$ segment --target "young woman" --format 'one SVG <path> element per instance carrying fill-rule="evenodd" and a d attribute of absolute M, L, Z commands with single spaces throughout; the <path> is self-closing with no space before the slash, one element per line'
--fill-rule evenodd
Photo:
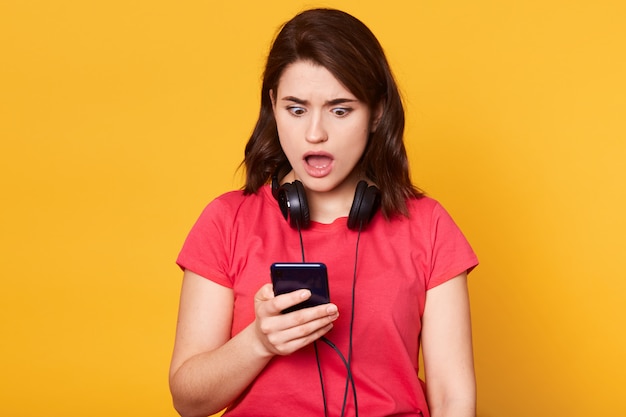
<path fill-rule="evenodd" d="M 367 27 L 357 19 L 338 10 L 317 9 L 303 12 L 285 24 L 273 43 L 264 73 L 260 117 L 245 150 L 246 185 L 243 190 L 225 194 L 208 205 L 189 234 L 177 261 L 184 273 L 176 341 L 171 366 L 170 383 L 175 407 L 182 416 L 206 416 L 228 407 L 228 416 L 404 416 L 463 417 L 475 415 L 475 388 L 466 274 L 478 263 L 473 251 L 446 211 L 412 185 L 403 141 L 404 115 L 399 93 L 381 46 Z M 332 302 L 287 313 L 281 312 L 311 297 L 311 291 L 303 289 L 275 296 L 268 271 L 273 262 L 300 262 L 304 260 L 326 264 Z M 420 344 L 425 367 L 425 385 L 418 378 Z"/>

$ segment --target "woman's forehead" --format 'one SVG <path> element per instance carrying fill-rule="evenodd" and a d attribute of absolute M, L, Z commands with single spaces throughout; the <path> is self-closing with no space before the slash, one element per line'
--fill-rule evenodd
<path fill-rule="evenodd" d="M 324 96 L 329 100 L 333 100 L 339 98 L 352 99 L 356 99 L 355 95 L 347 88 L 325 67 L 310 61 L 303 61 L 301 60 L 291 64 L 286 67 L 280 77 L 277 88 L 278 99 L 281 99 L 283 95 L 305 98 L 304 96 Z"/>

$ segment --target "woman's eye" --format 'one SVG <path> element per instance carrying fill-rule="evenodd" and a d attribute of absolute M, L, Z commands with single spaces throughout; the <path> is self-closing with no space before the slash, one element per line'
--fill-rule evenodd
<path fill-rule="evenodd" d="M 290 113 L 296 116 L 300 116 L 304 114 L 305 113 L 305 109 L 301 107 L 291 106 L 286 109 L 290 112 Z"/>
<path fill-rule="evenodd" d="M 346 108 L 334 108 L 333 110 L 332 108 L 332 113 L 336 116 L 341 117 L 345 116 L 349 113 L 350 109 Z"/>

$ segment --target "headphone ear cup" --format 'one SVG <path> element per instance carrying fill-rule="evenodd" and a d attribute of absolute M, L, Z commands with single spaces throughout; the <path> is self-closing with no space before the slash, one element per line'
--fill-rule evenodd
<path fill-rule="evenodd" d="M 350 230 L 357 230 L 365 228 L 373 217 L 377 210 L 380 204 L 380 192 L 378 188 L 374 186 L 368 186 L 367 182 L 363 181 L 359 181 L 355 191 L 355 195 L 348 219 L 348 223 L 347 225 Z"/>
<path fill-rule="evenodd" d="M 291 227 L 296 228 L 308 228 L 310 221 L 308 204 L 306 198 L 306 194 L 303 186 L 301 182 L 296 180 L 292 183 L 285 183 L 278 189 L 277 196 L 278 203 L 284 218 L 288 221 Z"/>
<path fill-rule="evenodd" d="M 280 187 L 280 185 L 278 179 L 277 173 L 276 172 L 272 175 L 271 182 L 271 189 L 272 195 L 278 202 L 279 198 L 278 195 Z"/>
<path fill-rule="evenodd" d="M 298 216 L 299 226 L 304 229 L 308 228 L 310 224 L 310 216 L 306 192 L 303 185 L 299 180 L 295 180 L 293 184 L 296 190 L 299 203 L 299 209 L 294 217 Z M 292 226 L 297 228 L 297 224 L 292 224 Z"/>

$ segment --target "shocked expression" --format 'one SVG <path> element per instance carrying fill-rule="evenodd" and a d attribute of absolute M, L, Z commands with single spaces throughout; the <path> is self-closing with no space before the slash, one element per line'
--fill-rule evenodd
<path fill-rule="evenodd" d="M 281 77 L 276 91 L 270 91 L 280 143 L 292 167 L 295 178 L 303 182 L 307 189 L 318 192 L 326 192 L 345 188 L 353 192 L 355 184 L 358 180 L 356 167 L 365 149 L 372 126 L 370 109 L 367 104 L 359 100 L 332 75 L 326 68 L 307 61 L 298 61 L 286 67 Z"/>

